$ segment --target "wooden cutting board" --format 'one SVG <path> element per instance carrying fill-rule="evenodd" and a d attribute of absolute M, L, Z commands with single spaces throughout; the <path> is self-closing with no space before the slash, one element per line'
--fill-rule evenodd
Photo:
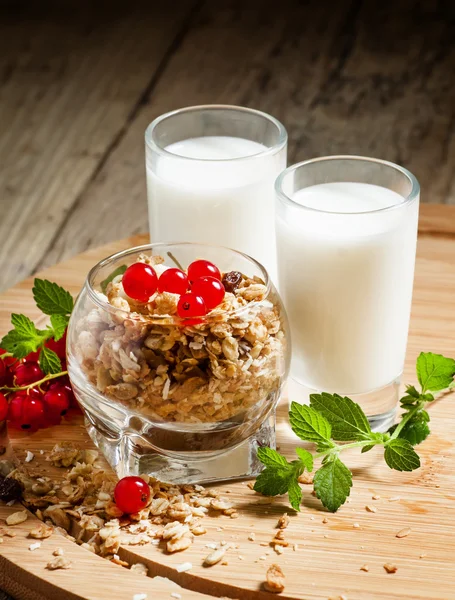
<path fill-rule="evenodd" d="M 33 552 L 28 549 L 32 541 L 25 536 L 36 520 L 31 516 L 23 525 L 17 526 L 16 538 L 5 538 L 0 547 L 0 587 L 19 598 L 28 600 L 81 598 L 97 600 L 132 599 L 135 594 L 147 593 L 147 600 L 178 597 L 188 600 L 213 596 L 260 600 L 273 597 L 262 589 L 267 567 L 274 562 L 280 565 L 286 577 L 286 589 L 279 597 L 289 599 L 341 599 L 356 600 L 385 599 L 449 599 L 455 597 L 455 392 L 439 400 L 430 408 L 432 435 L 418 448 L 422 458 L 421 470 L 407 474 L 390 471 L 384 464 L 379 453 L 347 456 L 347 461 L 354 471 L 354 485 L 349 502 L 335 515 L 327 513 L 305 485 L 302 512 L 295 515 L 283 498 L 271 502 L 258 496 L 243 483 L 219 486 L 237 506 L 241 517 L 235 520 L 224 517 L 204 519 L 208 534 L 196 538 L 192 547 L 183 553 L 166 555 L 157 546 L 121 547 L 120 557 L 129 563 L 146 562 L 152 576 L 168 577 L 187 589 L 177 589 L 164 580 L 142 577 L 98 557 L 55 534 Z M 424 205 L 422 209 L 413 308 L 404 382 L 415 383 L 415 358 L 422 349 L 455 357 L 455 207 Z M 91 445 L 80 418 L 72 415 L 64 425 L 29 435 L 13 433 L 13 444 L 19 458 L 23 459 L 28 449 L 36 455 L 30 466 L 34 471 L 50 470 L 39 450 L 49 450 L 59 440 L 72 440 L 87 447 Z M 137 236 L 87 252 L 43 272 L 40 276 L 56 281 L 77 294 L 90 267 L 101 258 L 121 249 L 146 242 L 146 236 Z M 40 317 L 31 296 L 32 279 L 27 279 L 0 296 L 0 334 L 7 332 L 11 312 L 23 312 L 34 318 Z M 238 546 L 226 553 L 227 564 L 204 568 L 201 562 L 210 551 L 205 544 L 223 540 Z M 290 524 L 285 533 L 290 546 L 279 556 L 267 545 L 274 536 L 277 518 L 289 510 Z M 279 409 L 278 443 L 282 451 L 291 456 L 295 439 L 287 423 L 284 401 Z M 45 565 L 58 545 L 73 562 L 72 568 L 64 571 L 46 571 Z M 188 572 L 178 574 L 176 566 L 189 560 L 194 567 Z M 0 509 L 0 520 L 18 508 L 2 505 Z M 396 574 L 387 574 L 382 566 L 387 562 L 397 566 Z M 406 538 L 396 538 L 396 532 L 408 527 L 412 530 Z"/>

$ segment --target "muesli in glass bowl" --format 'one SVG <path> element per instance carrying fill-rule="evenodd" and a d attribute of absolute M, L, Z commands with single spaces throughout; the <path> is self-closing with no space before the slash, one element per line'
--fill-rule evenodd
<path fill-rule="evenodd" d="M 287 318 L 280 298 L 263 267 L 247 255 L 222 247 L 190 243 L 160 244 L 136 247 L 114 255 L 102 261 L 91 270 L 74 308 L 68 331 L 68 370 L 75 393 L 84 410 L 90 434 L 120 476 L 145 471 L 169 480 L 203 481 L 234 477 L 235 449 L 247 440 L 256 444 L 274 444 L 270 423 L 288 373 L 290 350 Z M 255 465 L 236 465 L 242 474 L 250 475 Z M 225 454 L 230 468 L 215 460 Z"/>

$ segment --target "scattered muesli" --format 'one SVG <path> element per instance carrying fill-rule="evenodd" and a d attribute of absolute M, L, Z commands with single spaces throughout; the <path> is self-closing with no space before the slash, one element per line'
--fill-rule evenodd
<path fill-rule="evenodd" d="M 205 557 L 203 564 L 203 566 L 207 567 L 215 565 L 223 559 L 227 550 L 230 548 L 230 544 L 222 545 Z"/>
<path fill-rule="evenodd" d="M 29 546 L 29 550 L 32 551 L 34 551 L 41 547 L 41 542 L 35 542 Z"/>
<path fill-rule="evenodd" d="M 396 572 L 398 568 L 394 565 L 390 563 L 387 563 L 383 565 L 383 567 L 388 574 L 392 574 Z"/>
<path fill-rule="evenodd" d="M 53 559 L 47 563 L 46 568 L 49 570 L 68 569 L 72 567 L 72 562 L 62 556 L 57 556 L 57 557 Z"/>
<path fill-rule="evenodd" d="M 408 536 L 411 532 L 411 528 L 407 527 L 397 532 L 395 537 L 399 538 L 403 538 Z"/>
<path fill-rule="evenodd" d="M 266 575 L 266 580 L 264 584 L 264 588 L 268 591 L 274 593 L 281 593 L 285 588 L 285 577 L 279 565 L 273 564 L 268 568 Z"/>
<path fill-rule="evenodd" d="M 24 510 L 22 511 L 15 512 L 9 515 L 6 519 L 6 524 L 10 526 L 13 526 L 22 523 L 26 521 L 28 516 L 26 511 Z"/>
<path fill-rule="evenodd" d="M 287 513 L 284 513 L 279 519 L 277 524 L 277 528 L 282 529 L 283 529 L 287 528 L 290 522 L 290 521 L 289 517 Z"/>

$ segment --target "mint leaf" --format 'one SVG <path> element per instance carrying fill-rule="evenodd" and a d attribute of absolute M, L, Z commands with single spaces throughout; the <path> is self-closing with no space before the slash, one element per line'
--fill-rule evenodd
<path fill-rule="evenodd" d="M 276 467 L 288 466 L 288 462 L 285 457 L 275 450 L 271 448 L 265 446 L 263 447 L 259 447 L 257 451 L 257 455 L 259 459 L 265 466 Z"/>
<path fill-rule="evenodd" d="M 417 360 L 417 374 L 419 382 L 422 387 L 422 394 L 428 391 L 436 392 L 447 388 L 452 384 L 455 374 L 455 360 L 441 355 L 430 353 L 421 353 Z"/>
<path fill-rule="evenodd" d="M 406 387 L 406 392 L 407 394 L 415 399 L 419 399 L 420 397 L 420 393 L 414 386 L 408 385 Z"/>
<path fill-rule="evenodd" d="M 307 470 L 307 471 L 311 472 L 313 469 L 313 455 L 308 451 L 302 448 L 297 447 L 295 450 L 301 462 Z"/>
<path fill-rule="evenodd" d="M 296 472 L 292 466 L 288 465 L 287 467 L 278 468 L 268 467 L 261 472 L 257 478 L 254 486 L 254 490 L 266 496 L 270 496 L 281 495 L 287 493 L 292 480 L 297 479 Z"/>
<path fill-rule="evenodd" d="M 49 336 L 49 332 L 45 330 L 38 330 L 32 321 L 24 315 L 20 314 L 12 314 L 11 321 L 14 327 L 0 342 L 0 347 L 7 351 L 12 353 L 15 358 L 25 358 L 30 352 L 35 352 L 38 348 Z"/>
<path fill-rule="evenodd" d="M 396 438 L 390 440 L 385 447 L 384 458 L 390 468 L 400 471 L 412 471 L 420 467 L 420 459 L 408 440 L 400 438 Z"/>
<path fill-rule="evenodd" d="M 260 447 L 257 452 L 258 459 L 267 467 L 257 478 L 254 486 L 254 490 L 267 496 L 273 496 L 288 493 L 290 502 L 293 508 L 299 512 L 302 493 L 298 482 L 298 478 L 303 472 L 305 467 L 304 463 L 300 460 L 289 462 L 275 450 L 265 447 Z M 309 461 L 304 449 L 302 455 L 307 464 Z M 308 453 L 310 456 L 312 462 L 312 455 Z"/>
<path fill-rule="evenodd" d="M 32 292 L 38 308 L 46 315 L 69 315 L 72 311 L 74 303 L 71 294 L 60 286 L 47 280 L 35 279 Z"/>
<path fill-rule="evenodd" d="M 352 473 L 338 457 L 327 460 L 316 472 L 314 478 L 314 488 L 316 495 L 327 509 L 332 512 L 336 512 L 341 505 L 344 504 L 349 495 L 352 484 Z"/>
<path fill-rule="evenodd" d="M 107 287 L 110 282 L 116 277 L 120 275 L 123 275 L 127 269 L 127 265 L 121 265 L 116 269 L 104 280 L 100 283 L 101 291 L 106 294 Z"/>
<path fill-rule="evenodd" d="M 354 441 L 370 439 L 371 429 L 367 419 L 363 411 L 360 406 L 347 397 L 342 397 L 337 394 L 331 394 L 323 392 L 322 394 L 310 394 L 310 405 L 327 419 L 332 427 L 332 439 L 339 441 Z"/>
<path fill-rule="evenodd" d="M 292 429 L 297 436 L 299 436 L 302 440 L 316 443 L 319 448 L 329 448 L 335 445 L 330 441 L 331 433 L 331 426 L 327 419 L 313 408 L 309 406 L 300 404 L 292 401 L 289 416 Z"/>
<path fill-rule="evenodd" d="M 60 373 L 62 369 L 61 361 L 57 354 L 53 351 L 45 346 L 43 346 L 40 353 L 39 360 L 39 365 L 41 369 L 45 375 L 54 374 Z"/>
<path fill-rule="evenodd" d="M 296 478 L 290 480 L 289 485 L 288 493 L 289 501 L 292 507 L 298 512 L 300 511 L 300 506 L 302 499 L 302 491 L 300 486 Z"/>
<path fill-rule="evenodd" d="M 55 341 L 59 341 L 64 335 L 69 321 L 69 317 L 65 315 L 55 314 L 51 315 L 50 319 L 52 330 L 52 335 Z"/>
<path fill-rule="evenodd" d="M 408 421 L 400 432 L 397 438 L 402 438 L 408 441 L 413 446 L 418 445 L 426 439 L 430 433 L 430 430 L 428 424 L 430 418 L 427 412 L 422 410 L 415 415 Z M 397 428 L 398 424 L 396 424 L 389 430 L 391 434 Z"/>
<path fill-rule="evenodd" d="M 426 421 L 420 420 L 410 420 L 405 426 L 400 433 L 399 437 L 407 440 L 413 446 L 417 445 L 424 441 L 430 433 L 430 429 Z"/>

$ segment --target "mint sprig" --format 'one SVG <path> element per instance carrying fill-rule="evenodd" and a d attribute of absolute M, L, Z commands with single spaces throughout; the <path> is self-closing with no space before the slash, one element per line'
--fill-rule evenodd
<path fill-rule="evenodd" d="M 434 393 L 454 386 L 455 360 L 434 353 L 421 353 L 417 360 L 416 371 L 421 390 L 413 386 L 407 386 L 406 393 L 400 401 L 403 411 L 400 421 L 385 433 L 372 432 L 367 418 L 360 406 L 347 397 L 326 393 L 310 395 L 310 407 L 292 401 L 289 417 L 292 429 L 303 441 L 315 444 L 317 453 L 314 458 L 322 458 L 322 464 L 314 475 L 314 492 L 328 510 L 334 512 L 347 501 L 352 485 L 352 473 L 339 457 L 340 453 L 348 449 L 359 448 L 363 454 L 377 445 L 384 446 L 384 460 L 390 468 L 399 471 L 412 471 L 420 467 L 420 459 L 414 447 L 426 439 L 430 432 L 429 425 L 430 418 L 425 406 L 434 400 Z M 307 449 L 295 448 L 298 459 L 290 462 L 277 451 L 262 447 L 258 451 L 258 458 L 266 467 L 257 479 L 253 489 L 267 496 L 281 495 L 287 493 L 292 507 L 298 511 L 301 503 L 302 493 L 298 480 L 304 471 L 313 472 L 313 456 Z M 340 444 L 336 442 L 349 442 Z"/>
<path fill-rule="evenodd" d="M 38 308 L 45 314 L 50 316 L 50 325 L 45 329 L 38 329 L 28 317 L 22 314 L 12 314 L 11 319 L 13 327 L 0 341 L 0 347 L 7 351 L 13 358 L 21 359 L 33 352 L 40 351 L 39 364 L 45 376 L 54 376 L 62 371 L 61 361 L 57 354 L 44 345 L 52 337 L 56 342 L 64 336 L 74 304 L 71 294 L 60 286 L 47 280 L 34 279 L 33 295 Z"/>

